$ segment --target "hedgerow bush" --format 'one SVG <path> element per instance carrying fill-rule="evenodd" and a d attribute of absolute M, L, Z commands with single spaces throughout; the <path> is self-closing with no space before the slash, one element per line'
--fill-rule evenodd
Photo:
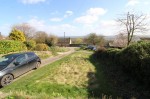
<path fill-rule="evenodd" d="M 34 50 L 39 51 L 48 51 L 48 47 L 49 48 L 46 44 L 37 44 L 34 49 Z"/>
<path fill-rule="evenodd" d="M 11 52 L 22 51 L 27 50 L 27 49 L 24 43 L 20 42 L 21 41 L 7 40 L 4 40 L 0 41 L 0 54 L 3 54 Z"/>
<path fill-rule="evenodd" d="M 99 49 L 94 55 L 98 58 L 104 61 L 109 61 L 118 66 L 119 70 L 122 71 L 128 75 L 128 76 L 133 78 L 133 79 L 150 87 L 150 85 L 147 83 L 150 83 L 150 42 L 138 42 L 128 46 L 128 47 L 121 50 L 117 49 Z"/>
<path fill-rule="evenodd" d="M 128 73 L 137 80 L 141 82 L 143 82 L 146 76 L 150 76 L 150 75 L 146 75 L 150 73 L 150 69 L 148 70 L 146 69 L 150 66 L 150 62 L 147 61 L 150 61 L 150 60 L 148 60 L 150 56 L 150 43 L 148 42 L 139 42 L 134 44 L 133 44 L 126 48 L 127 49 L 122 50 L 120 59 L 120 63 L 121 63 L 123 64 L 119 64 L 123 66 L 123 70 Z"/>
<path fill-rule="evenodd" d="M 24 42 L 27 47 L 28 50 L 32 50 L 36 45 L 36 42 L 33 40 L 28 40 L 30 41 L 26 41 Z"/>

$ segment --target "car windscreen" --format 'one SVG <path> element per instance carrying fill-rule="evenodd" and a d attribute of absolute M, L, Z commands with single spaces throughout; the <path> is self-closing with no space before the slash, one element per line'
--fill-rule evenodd
<path fill-rule="evenodd" d="M 1 57 L 0 58 L 0 66 L 6 66 L 10 64 L 16 57 L 15 55 L 5 55 Z"/>

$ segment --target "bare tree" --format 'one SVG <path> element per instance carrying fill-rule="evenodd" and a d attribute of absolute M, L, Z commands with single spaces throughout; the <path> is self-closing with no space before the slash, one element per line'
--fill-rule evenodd
<path fill-rule="evenodd" d="M 34 34 L 37 34 L 34 36 L 34 40 L 37 42 L 35 43 L 45 43 L 47 38 L 48 38 L 48 34 L 46 32 L 42 31 L 38 31 Z"/>
<path fill-rule="evenodd" d="M 143 32 L 147 30 L 146 28 L 146 24 L 147 25 L 145 21 L 146 21 L 146 15 L 145 17 L 142 13 L 141 15 L 135 14 L 130 14 L 130 12 L 128 12 L 125 16 L 124 18 L 120 18 L 116 20 L 122 25 L 120 26 L 123 26 L 125 30 L 124 31 L 126 34 L 127 32 L 127 47 L 131 42 L 134 34 L 138 32 Z"/>
<path fill-rule="evenodd" d="M 13 28 L 14 28 L 23 32 L 27 40 L 29 40 L 33 38 L 35 34 L 36 31 L 34 27 L 31 26 L 27 23 L 21 23 L 23 24 L 18 24 L 13 26 Z"/>

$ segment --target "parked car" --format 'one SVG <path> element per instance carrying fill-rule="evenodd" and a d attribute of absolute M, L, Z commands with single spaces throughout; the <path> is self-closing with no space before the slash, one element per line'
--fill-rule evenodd
<path fill-rule="evenodd" d="M 88 45 L 85 49 L 87 50 L 87 49 L 96 51 L 96 46 L 92 45 Z"/>
<path fill-rule="evenodd" d="M 2 87 L 7 85 L 11 83 L 13 80 L 15 78 L 33 69 L 37 69 L 40 65 L 41 63 L 41 59 L 33 52 L 27 52 L 23 53 L 17 53 L 5 55 L 1 57 L 0 58 L 0 86 L 2 86 Z"/>

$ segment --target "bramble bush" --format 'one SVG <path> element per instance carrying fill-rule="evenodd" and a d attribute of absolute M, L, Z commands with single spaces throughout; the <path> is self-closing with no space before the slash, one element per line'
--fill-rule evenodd
<path fill-rule="evenodd" d="M 39 51 L 48 51 L 48 47 L 49 48 L 46 44 L 40 43 L 42 44 L 37 44 L 34 49 L 34 50 Z"/>
<path fill-rule="evenodd" d="M 119 70 L 126 74 L 130 77 L 132 77 L 132 78 L 140 83 L 145 84 L 145 86 L 146 86 L 150 88 L 149 82 L 150 83 L 150 52 L 150 42 L 146 42 L 142 41 L 144 42 L 138 42 L 131 45 L 126 48 L 122 49 L 123 50 L 115 49 L 100 49 L 97 51 L 96 51 L 94 55 L 99 59 L 100 59 L 107 62 L 109 61 L 116 65 L 117 65 L 118 69 Z"/>
<path fill-rule="evenodd" d="M 23 43 L 19 41 L 9 40 L 3 40 L 1 41 L 0 42 L 0 54 L 5 54 L 6 53 L 19 51 L 23 51 L 27 50 L 27 49 L 24 43 Z"/>

